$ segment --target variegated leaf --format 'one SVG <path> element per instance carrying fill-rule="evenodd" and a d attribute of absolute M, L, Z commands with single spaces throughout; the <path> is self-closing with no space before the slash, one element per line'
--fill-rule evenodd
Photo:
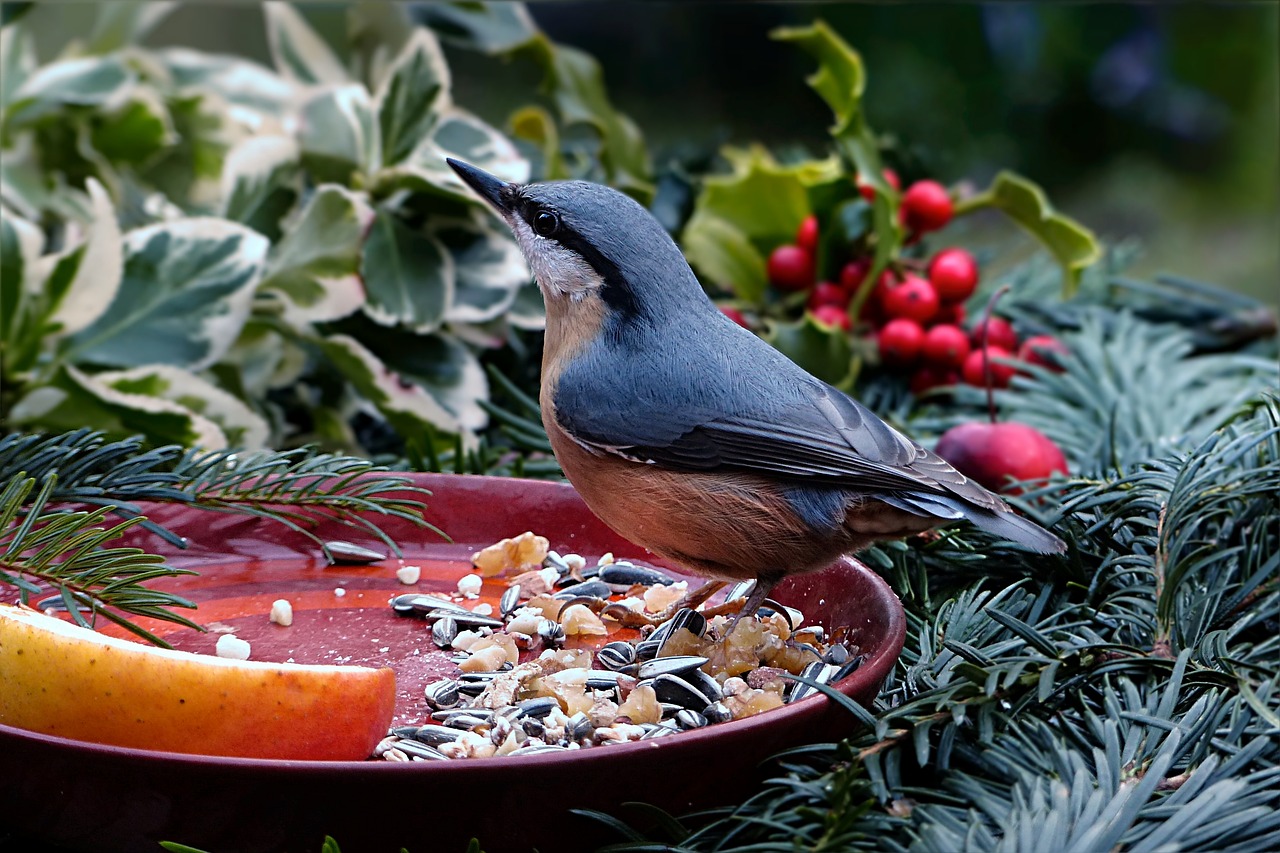
<path fill-rule="evenodd" d="M 136 78 L 134 73 L 119 56 L 87 57 L 62 60 L 41 67 L 28 76 L 15 90 L 7 114 L 7 122 L 27 123 L 68 105 L 94 106 L 106 103 L 130 86 Z"/>
<path fill-rule="evenodd" d="M 265 66 L 239 57 L 206 53 L 185 48 L 169 48 L 156 53 L 178 90 L 199 89 L 215 92 L 230 104 L 231 116 L 257 132 L 267 132 L 272 129 L 266 125 L 276 123 L 284 113 L 292 108 L 301 96 L 301 88 Z"/>
<path fill-rule="evenodd" d="M 68 358 L 97 364 L 125 367 L 162 363 L 200 369 L 216 362 L 237 337 L 249 313 L 252 296 L 262 274 L 269 244 L 265 237 L 237 223 L 211 218 L 192 218 L 158 224 L 129 232 L 124 238 L 124 274 L 118 294 L 102 316 L 69 341 Z"/>
<path fill-rule="evenodd" d="M 0 358 L 7 373 L 13 373 L 25 368 L 25 353 L 20 353 L 32 334 L 38 335 L 40 331 L 31 329 L 34 291 L 38 292 L 38 282 L 34 273 L 44 246 L 44 233 L 34 224 L 18 216 L 0 210 L 0 306 L 4 307 L 0 315 Z"/>
<path fill-rule="evenodd" d="M 274 248 L 260 291 L 282 303 L 285 320 L 296 326 L 337 319 L 355 311 L 364 302 L 364 289 L 358 276 L 364 234 L 373 219 L 373 212 L 358 195 L 340 186 L 324 185 L 315 192 L 294 225 Z"/>
<path fill-rule="evenodd" d="M 447 41 L 490 54 L 505 53 L 527 43 L 537 36 L 539 32 L 524 3 L 491 3 L 440 3 L 420 4 L 419 13 L 429 26 Z"/>
<path fill-rule="evenodd" d="M 449 69 L 437 39 L 429 29 L 419 27 L 414 30 L 409 41 L 396 59 L 376 98 L 381 139 L 382 163 L 386 165 L 398 163 L 407 158 L 432 127 L 440 111 L 449 104 L 451 83 Z"/>
<path fill-rule="evenodd" d="M 453 303 L 456 271 L 451 254 L 436 237 L 419 229 L 411 229 L 389 210 L 379 210 L 364 246 L 360 267 L 367 294 L 364 312 L 381 325 L 403 324 L 419 331 L 430 331 L 439 327 Z"/>
<path fill-rule="evenodd" d="M 294 338 L 283 335 L 269 323 L 257 321 L 250 317 L 236 342 L 219 364 L 228 366 L 237 371 L 241 393 L 250 399 L 263 400 L 271 390 L 293 385 L 301 378 L 308 364 L 308 355 Z"/>
<path fill-rule="evenodd" d="M 7 107 L 17 90 L 36 68 L 37 62 L 34 46 L 34 40 L 26 27 L 20 24 L 11 24 L 0 29 L 0 107 Z"/>
<path fill-rule="evenodd" d="M 488 214 L 477 211 L 472 218 L 465 220 L 436 220 L 431 230 L 448 250 L 457 271 L 455 291 L 445 319 L 451 322 L 479 323 L 495 318 L 511 306 L 520 287 L 530 280 L 530 271 L 519 248 L 505 227 L 498 226 Z"/>
<path fill-rule="evenodd" d="M 546 309 L 542 294 L 536 283 L 530 278 L 517 291 L 514 299 L 505 316 L 508 322 L 517 328 L 529 330 L 540 330 L 546 327 Z"/>
<path fill-rule="evenodd" d="M 368 93 L 362 85 L 348 84 L 327 89 L 318 93 L 303 105 L 298 136 L 304 163 L 318 180 L 348 183 L 354 171 L 373 174 L 379 166 L 380 148 L 378 125 Z"/>
<path fill-rule="evenodd" d="M 122 92 L 100 112 L 91 127 L 90 136 L 93 149 L 111 163 L 144 164 L 159 152 L 177 141 L 177 135 L 168 109 L 159 93 L 151 86 L 135 85 Z"/>
<path fill-rule="evenodd" d="M 43 290 L 50 322 L 60 335 L 70 335 L 81 331 L 100 318 L 117 296 L 121 281 L 123 264 L 121 235 L 113 204 L 105 189 L 96 180 L 88 179 L 87 186 L 91 201 L 92 213 L 84 241 L 75 247 L 41 260 L 41 268 L 48 273 L 43 279 Z"/>
<path fill-rule="evenodd" d="M 460 108 L 450 107 L 441 114 L 429 138 L 422 141 L 406 162 L 382 170 L 374 179 L 373 193 L 385 196 L 396 190 L 439 195 L 452 199 L 461 199 L 478 205 L 483 203 L 446 163 L 446 158 L 451 157 L 471 164 L 505 180 L 520 183 L 530 180 L 530 164 L 508 138 L 479 118 Z"/>
<path fill-rule="evenodd" d="M 224 217 L 245 224 L 273 240 L 281 237 L 280 221 L 292 208 L 298 197 L 299 148 L 291 137 L 265 135 L 249 137 L 229 152 L 223 164 L 221 183 L 223 203 L 221 212 Z"/>
<path fill-rule="evenodd" d="M 97 4 L 97 21 L 83 49 L 90 54 L 106 54 L 140 42 L 153 28 L 178 5 L 172 0 L 114 0 L 110 2 Z"/>
<path fill-rule="evenodd" d="M 132 369 L 99 373 L 92 377 L 95 381 L 123 394 L 139 395 L 171 401 L 216 424 L 224 435 L 226 445 L 247 449 L 258 449 L 266 446 L 271 435 L 267 422 L 238 398 L 188 370 L 166 365 L 146 365 Z"/>
<path fill-rule="evenodd" d="M 66 432 L 91 424 L 116 439 L 141 434 L 154 444 L 175 444 L 213 449 L 228 447 L 227 436 L 215 421 L 196 412 L 181 403 L 146 394 L 120 390 L 70 365 L 62 365 L 48 383 L 34 389 L 16 403 L 10 413 L 10 420 L 14 425 L 53 432 Z"/>
<path fill-rule="evenodd" d="M 268 40 L 276 67 L 286 78 L 302 84 L 336 85 L 346 82 L 349 78 L 345 68 L 332 50 L 296 9 L 284 2 L 265 2 L 263 7 L 266 20 Z"/>

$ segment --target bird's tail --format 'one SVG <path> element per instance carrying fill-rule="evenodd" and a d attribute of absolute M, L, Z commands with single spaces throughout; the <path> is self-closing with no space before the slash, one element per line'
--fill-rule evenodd
<path fill-rule="evenodd" d="M 910 512 L 942 518 L 956 519 L 964 518 L 985 531 L 1023 545 L 1039 553 L 1063 553 L 1067 549 L 1064 541 L 1039 525 L 1011 511 L 996 511 L 976 506 L 951 495 L 912 493 L 898 493 L 891 495 L 877 495 L 879 500 Z"/>

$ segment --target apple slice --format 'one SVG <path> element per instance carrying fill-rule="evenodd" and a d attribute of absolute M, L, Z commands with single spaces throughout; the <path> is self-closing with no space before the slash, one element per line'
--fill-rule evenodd
<path fill-rule="evenodd" d="M 360 760 L 368 757 L 387 731 L 394 711 L 395 681 L 391 668 L 289 664 L 233 660 L 159 648 L 106 636 L 30 609 L 0 605 L 0 723 L 40 733 L 116 746 L 207 755 L 304 760 Z"/>

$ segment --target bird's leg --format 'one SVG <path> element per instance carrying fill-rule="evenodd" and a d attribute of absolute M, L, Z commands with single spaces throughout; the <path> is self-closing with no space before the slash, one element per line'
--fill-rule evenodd
<path fill-rule="evenodd" d="M 659 625 L 673 617 L 676 613 L 685 608 L 695 609 L 727 584 L 723 581 L 710 581 L 690 592 L 662 611 L 652 615 L 631 610 L 614 602 L 603 607 L 599 612 L 616 620 L 625 627 L 637 628 L 646 625 Z"/>
<path fill-rule="evenodd" d="M 750 593 L 725 630 L 724 637 L 728 637 L 742 618 L 754 615 L 767 599 L 773 588 L 779 583 L 783 576 L 781 573 L 774 577 L 758 576 Z"/>

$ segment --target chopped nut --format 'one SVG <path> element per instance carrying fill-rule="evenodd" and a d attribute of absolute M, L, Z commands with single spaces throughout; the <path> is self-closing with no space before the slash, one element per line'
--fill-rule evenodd
<path fill-rule="evenodd" d="M 633 723 L 655 723 L 662 719 L 662 709 L 655 692 L 651 686 L 644 684 L 632 690 L 622 705 L 618 707 L 618 716 L 625 716 L 630 718 Z"/>
<path fill-rule="evenodd" d="M 547 539 L 527 531 L 518 536 L 495 543 L 472 555 L 472 564 L 486 577 L 498 575 L 514 569 L 531 569 L 540 567 L 549 550 L 549 543 Z"/>
<path fill-rule="evenodd" d="M 292 607 L 289 601 L 285 599 L 277 599 L 272 604 L 269 616 L 269 620 L 273 623 L 286 627 L 291 626 L 293 619 L 293 612 Z"/>
<path fill-rule="evenodd" d="M 507 660 L 507 653 L 500 645 L 493 645 L 476 652 L 466 659 L 459 665 L 461 670 L 465 672 L 490 672 L 498 670 Z"/>
<path fill-rule="evenodd" d="M 469 598 L 474 598 L 478 596 L 483 585 L 481 577 L 474 575 L 466 575 L 459 579 L 457 586 L 458 592 Z"/>
<path fill-rule="evenodd" d="M 598 635 L 605 635 L 609 632 L 599 617 L 583 604 L 575 604 L 565 609 L 560 621 L 567 636 Z"/>
<path fill-rule="evenodd" d="M 646 588 L 643 594 L 643 598 L 646 610 L 651 613 L 660 613 L 683 598 L 689 589 L 687 581 L 680 582 L 668 585 L 655 584 Z"/>
<path fill-rule="evenodd" d="M 251 647 L 249 642 L 229 634 L 223 634 L 216 642 L 215 650 L 218 657 L 239 660 L 249 660 Z"/>

